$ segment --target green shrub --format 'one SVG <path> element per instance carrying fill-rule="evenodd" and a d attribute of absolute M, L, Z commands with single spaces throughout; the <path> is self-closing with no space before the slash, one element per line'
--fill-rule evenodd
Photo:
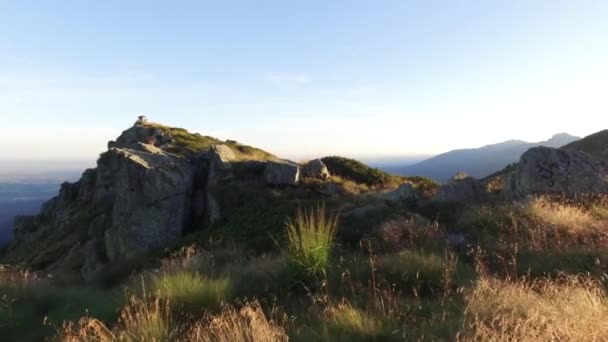
<path fill-rule="evenodd" d="M 221 302 L 229 298 L 231 291 L 231 284 L 229 278 L 222 278 L 212 279 L 197 273 L 187 272 L 177 272 L 179 273 L 163 274 L 155 276 L 152 283 L 152 291 L 161 298 L 166 299 L 173 305 L 177 305 L 189 310 L 200 310 L 206 308 L 217 308 Z"/>
<path fill-rule="evenodd" d="M 376 168 L 372 168 L 356 160 L 337 156 L 329 156 L 322 159 L 331 174 L 339 176 L 356 182 L 365 184 L 369 186 L 383 186 L 387 185 L 395 180 L 395 176 L 392 176 Z"/>
<path fill-rule="evenodd" d="M 297 271 L 302 271 L 309 275 L 314 275 L 324 272 L 329 263 L 333 242 L 336 234 L 338 222 L 338 215 L 332 214 L 328 215 L 325 210 L 325 206 L 318 206 L 314 209 L 306 210 L 299 208 L 294 218 L 287 221 L 287 246 L 290 264 L 295 267 Z"/>

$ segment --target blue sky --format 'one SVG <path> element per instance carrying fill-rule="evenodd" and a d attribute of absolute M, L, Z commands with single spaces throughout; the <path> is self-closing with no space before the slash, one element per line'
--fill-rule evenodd
<path fill-rule="evenodd" d="M 93 159 L 141 113 L 153 120 L 223 138 L 235 139 L 295 159 L 334 154 L 365 158 L 439 153 L 453 148 L 474 147 L 509 139 L 543 140 L 560 131 L 583 136 L 608 126 L 608 85 L 608 1 L 498 1 L 138 1 L 0 1 L 0 116 L 3 128 L 0 137 L 0 159 Z"/>

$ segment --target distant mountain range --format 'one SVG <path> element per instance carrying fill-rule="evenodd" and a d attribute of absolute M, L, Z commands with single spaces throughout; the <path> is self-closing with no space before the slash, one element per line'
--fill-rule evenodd
<path fill-rule="evenodd" d="M 389 170 L 394 173 L 406 176 L 425 176 L 441 182 L 445 181 L 458 172 L 463 171 L 476 178 L 482 178 L 502 169 L 512 163 L 517 162 L 522 154 L 532 147 L 543 146 L 557 148 L 567 145 L 575 141 L 580 140 L 580 138 L 566 133 L 561 133 L 555 135 L 546 141 L 532 143 L 519 140 L 511 140 L 496 144 L 488 145 L 479 148 L 454 150 L 436 156 L 415 164 L 397 170 L 395 169 Z"/>

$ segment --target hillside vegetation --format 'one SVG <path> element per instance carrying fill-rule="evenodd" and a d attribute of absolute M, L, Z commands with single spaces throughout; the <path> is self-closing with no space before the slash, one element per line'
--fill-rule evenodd
<path fill-rule="evenodd" d="M 518 340 L 545 340 L 556 338 L 563 341 L 600 340 L 606 334 L 604 321 L 608 318 L 608 303 L 603 275 L 608 264 L 607 243 L 608 199 L 591 199 L 581 204 L 546 198 L 539 198 L 524 205 L 484 205 L 465 208 L 454 223 L 445 226 L 421 219 L 404 216 L 380 219 L 358 248 L 344 245 L 331 227 L 338 223 L 330 211 L 321 207 L 292 216 L 284 227 L 285 238 L 277 251 L 269 254 L 250 254 L 235 242 L 200 241 L 179 249 L 109 288 L 85 286 L 62 286 L 49 279 L 11 267 L 0 270 L 0 283 L 4 296 L 0 312 L 2 336 L 26 341 L 54 335 L 60 341 L 171 340 L 210 341 L 289 341 Z M 470 249 L 444 243 L 446 234 L 466 234 Z"/>
<path fill-rule="evenodd" d="M 425 178 L 394 176 L 342 156 L 321 159 L 331 175 L 296 178 L 306 166 L 282 161 L 261 150 L 229 141 L 223 142 L 237 157 L 228 163 L 211 148 L 219 140 L 162 125 L 136 126 L 122 135 L 98 162 L 98 169 L 86 171 L 79 183 L 64 184 L 59 196 L 46 205 L 41 214 L 19 225 L 19 239 L 2 254 L 4 264 L 0 269 L 0 339 L 10 341 L 253 341 L 606 341 L 608 250 L 608 195 L 600 193 L 576 196 L 531 194 L 519 197 L 503 197 L 489 192 L 467 176 L 442 186 Z M 268 168 L 281 171 L 279 184 L 268 181 Z M 142 248 L 141 240 L 161 243 L 152 248 Z M 517 165 L 504 170 L 512 174 Z"/>
<path fill-rule="evenodd" d="M 236 155 L 239 160 L 274 160 L 278 158 L 263 150 L 246 145 L 244 145 L 232 140 L 222 141 L 216 138 L 208 136 L 204 136 L 198 133 L 192 133 L 182 128 L 177 128 L 155 123 L 146 123 L 145 126 L 160 129 L 174 138 L 175 142 L 168 150 L 181 155 L 189 156 L 208 149 L 213 145 L 220 144 L 224 144 L 230 147 Z"/>
<path fill-rule="evenodd" d="M 604 130 L 588 136 L 578 141 L 576 141 L 565 146 L 564 149 L 571 150 L 576 150 L 585 152 L 594 156 L 606 156 L 608 152 L 608 130 Z"/>

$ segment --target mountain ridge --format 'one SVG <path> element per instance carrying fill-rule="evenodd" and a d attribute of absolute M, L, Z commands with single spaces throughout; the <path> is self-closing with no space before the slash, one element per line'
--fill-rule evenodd
<path fill-rule="evenodd" d="M 458 149 L 452 150 L 427 159 L 421 162 L 395 171 L 397 174 L 405 176 L 415 175 L 428 177 L 441 182 L 445 181 L 458 172 L 462 171 L 476 178 L 482 178 L 500 170 L 512 163 L 517 162 L 523 153 L 533 147 L 542 146 L 558 148 L 578 140 L 581 138 L 565 133 L 556 133 L 549 140 L 538 142 L 528 142 L 514 139 L 505 141 L 500 143 L 484 145 L 478 148 Z"/>

